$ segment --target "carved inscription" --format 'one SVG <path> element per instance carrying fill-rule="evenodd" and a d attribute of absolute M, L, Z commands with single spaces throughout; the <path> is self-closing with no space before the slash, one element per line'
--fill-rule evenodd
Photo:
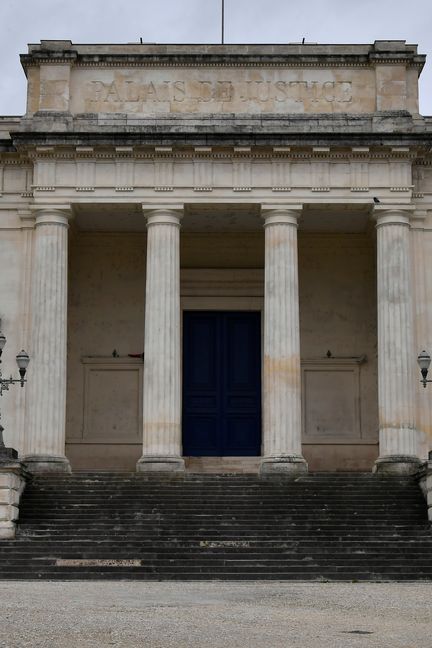
<path fill-rule="evenodd" d="M 120 78 L 108 81 L 96 80 L 87 81 L 85 89 L 85 108 L 90 111 L 132 110 L 134 112 L 145 112 L 153 104 L 175 104 L 190 103 L 195 104 L 218 103 L 226 104 L 243 103 L 274 104 L 295 103 L 302 104 L 309 103 L 316 104 L 327 103 L 348 104 L 353 101 L 352 81 L 294 81 L 254 79 L 237 83 L 225 79 L 209 80 L 169 80 L 142 82 L 132 79 Z M 229 111 L 228 106 L 223 107 Z"/>
<path fill-rule="evenodd" d="M 184 67 L 150 68 L 72 68 L 70 80 L 70 113 L 119 113 L 141 115 L 187 113 L 211 114 L 216 113 L 251 114 L 269 113 L 280 114 L 303 113 L 353 113 L 372 112 L 376 110 L 375 70 L 367 68 L 358 69 L 344 68 L 329 69 L 317 68 L 300 69 L 294 68 L 243 68 L 239 66 L 223 68 Z"/>

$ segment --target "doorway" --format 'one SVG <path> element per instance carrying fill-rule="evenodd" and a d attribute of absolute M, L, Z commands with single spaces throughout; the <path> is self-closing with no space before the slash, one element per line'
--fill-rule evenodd
<path fill-rule="evenodd" d="M 237 311 L 185 311 L 183 317 L 183 456 L 259 456 L 261 452 L 261 317 L 259 312 Z"/>

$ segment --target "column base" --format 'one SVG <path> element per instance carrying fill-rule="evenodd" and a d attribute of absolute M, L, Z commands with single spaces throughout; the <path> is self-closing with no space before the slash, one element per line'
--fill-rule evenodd
<path fill-rule="evenodd" d="M 41 455 L 27 455 L 22 460 L 27 470 L 32 474 L 47 473 L 64 473 L 66 474 L 71 473 L 71 467 L 68 459 L 63 456 Z"/>
<path fill-rule="evenodd" d="M 173 474 L 184 473 L 185 469 L 185 462 L 181 457 L 169 456 L 147 456 L 143 455 L 136 464 L 136 472 Z"/>
<path fill-rule="evenodd" d="M 294 479 L 302 475 L 307 474 L 308 470 L 308 465 L 304 458 L 300 455 L 292 455 L 294 456 L 272 457 L 264 457 L 261 462 L 259 473 L 260 477 L 269 478 L 283 478 Z"/>
<path fill-rule="evenodd" d="M 417 472 L 421 464 L 421 462 L 419 458 L 411 456 L 399 455 L 394 455 L 392 456 L 383 457 L 377 459 L 373 468 L 373 473 L 383 477 L 390 476 L 390 477 L 397 476 L 402 477 L 411 475 Z"/>

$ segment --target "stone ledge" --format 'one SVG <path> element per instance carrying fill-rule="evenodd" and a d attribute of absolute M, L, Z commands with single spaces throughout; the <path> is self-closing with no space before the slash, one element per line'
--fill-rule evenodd
<path fill-rule="evenodd" d="M 15 129 L 11 129 L 15 136 L 21 132 L 85 132 L 94 130 L 138 127 L 154 130 L 160 128 L 170 129 L 179 127 L 185 131 L 192 129 L 206 129 L 210 132 L 225 131 L 230 128 L 240 132 L 247 128 L 255 129 L 258 125 L 262 129 L 279 132 L 282 127 L 284 132 L 310 132 L 315 131 L 348 132 L 400 132 L 424 132 L 425 125 L 428 125 L 422 117 L 414 118 L 409 111 L 402 110 L 365 113 L 339 113 L 335 114 L 321 113 L 260 113 L 256 114 L 232 113 L 171 113 L 167 114 L 157 113 L 148 114 L 113 112 L 103 113 L 79 113 L 72 116 L 69 112 L 46 111 L 37 112 L 31 117 L 23 117 Z"/>
<path fill-rule="evenodd" d="M 87 145 L 112 147 L 123 141 L 132 146 L 158 146 L 162 144 L 180 147 L 191 147 L 206 144 L 213 146 L 223 146 L 230 147 L 242 145 L 270 147 L 282 145 L 304 149 L 309 146 L 324 145 L 347 148 L 354 146 L 385 146 L 389 147 L 404 146 L 421 147 L 428 151 L 432 144 L 432 130 L 421 132 L 373 132 L 369 131 L 347 132 L 292 132 L 285 130 L 266 131 L 258 126 L 254 127 L 250 126 L 244 129 L 228 128 L 219 132 L 199 128 L 187 130 L 164 127 L 156 127 L 128 126 L 77 130 L 72 132 L 40 132 L 16 133 L 12 134 L 14 149 L 19 151 L 42 143 L 56 146 L 76 146 Z"/>

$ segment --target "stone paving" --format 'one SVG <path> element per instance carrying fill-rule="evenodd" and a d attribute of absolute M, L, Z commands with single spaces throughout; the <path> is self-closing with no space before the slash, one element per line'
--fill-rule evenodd
<path fill-rule="evenodd" d="M 432 644 L 432 583 L 395 583 L 365 584 L 254 582 L 188 582 L 166 583 L 108 582 L 9 582 L 0 583 L 0 648 L 30 647 L 95 648 L 110 646 L 125 648 L 143 647 L 147 648 L 263 648 L 357 648 L 430 648 Z"/>

